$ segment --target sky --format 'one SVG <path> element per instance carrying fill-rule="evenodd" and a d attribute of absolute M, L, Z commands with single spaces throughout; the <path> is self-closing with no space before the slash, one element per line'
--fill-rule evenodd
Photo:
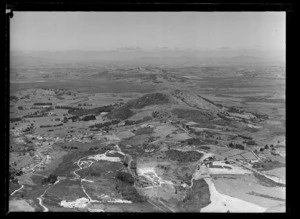
<path fill-rule="evenodd" d="M 142 49 L 154 49 L 160 47 L 166 47 L 170 49 L 216 49 L 220 48 L 243 49 L 285 50 L 285 12 L 15 12 L 10 24 L 10 50 L 30 52 L 31 51 L 56 51 L 79 50 L 113 50 L 118 48 L 131 47 L 138 47 Z"/>

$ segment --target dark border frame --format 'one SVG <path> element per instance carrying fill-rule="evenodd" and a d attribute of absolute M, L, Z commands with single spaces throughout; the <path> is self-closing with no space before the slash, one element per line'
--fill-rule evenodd
<path fill-rule="evenodd" d="M 287 85 L 292 81 L 288 80 L 292 73 L 288 74 L 288 72 L 292 72 L 296 67 L 296 56 L 292 56 L 296 50 L 294 45 L 296 44 L 296 10 L 295 3 L 291 2 L 284 2 L 278 3 L 274 2 L 252 3 L 254 2 L 234 3 L 228 3 L 203 1 L 200 3 L 192 1 L 186 2 L 172 2 L 168 1 L 162 2 L 137 2 L 129 1 L 125 2 L 105 1 L 100 2 L 94 1 L 79 2 L 61 1 L 57 2 L 49 1 L 40 2 L 26 1 L 12 1 L 8 0 L 6 3 L 6 8 L 12 11 L 4 15 L 4 60 L 4 86 L 1 87 L 4 89 L 4 115 L 4 131 L 2 133 L 5 145 L 2 147 L 4 158 L 2 164 L 6 180 L 3 187 L 4 193 L 3 213 L 7 216 L 24 214 L 24 213 L 16 213 L 8 212 L 8 179 L 9 133 L 9 50 L 9 21 L 13 16 L 13 11 L 100 11 L 146 11 L 150 12 L 161 11 L 175 12 L 186 11 L 233 11 L 285 11 L 286 13 L 286 57 Z M 289 215 L 292 213 L 291 204 L 289 201 L 292 188 L 287 189 L 287 202 L 286 213 L 266 213 L 271 216 L 280 215 Z M 49 212 L 46 216 L 63 215 L 74 216 L 74 213 L 59 212 Z M 137 213 L 107 213 L 103 215 L 127 215 L 129 216 L 142 215 Z M 75 215 L 81 216 L 85 215 L 92 216 L 101 216 L 104 214 L 86 213 L 76 213 Z M 291 86 L 286 91 L 286 96 L 297 91 L 292 89 L 298 86 Z M 43 213 L 37 212 L 25 214 L 27 216 L 45 216 Z M 289 160 L 286 158 L 287 163 L 290 163 L 293 158 L 287 146 L 287 157 L 290 157 Z M 234 214 L 226 214 L 231 216 L 243 216 L 244 214 Z M 288 176 L 288 168 L 287 170 L 287 178 L 288 184 L 292 186 Z M 289 141 L 288 137 L 292 136 L 292 131 L 290 135 L 286 135 L 288 143 L 294 141 Z M 194 214 L 190 213 L 189 216 L 199 216 L 199 214 Z M 250 215 L 256 216 L 265 214 L 260 214 L 254 213 Z M 213 213 L 211 215 L 219 215 L 221 214 Z M 286 98 L 287 103 L 289 98 Z M 287 107 L 287 112 L 290 111 Z"/>

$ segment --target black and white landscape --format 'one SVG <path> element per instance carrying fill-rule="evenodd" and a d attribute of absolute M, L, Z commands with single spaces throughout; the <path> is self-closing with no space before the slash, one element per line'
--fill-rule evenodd
<path fill-rule="evenodd" d="M 285 212 L 285 70 L 285 14 L 281 12 L 135 12 L 16 12 L 11 20 L 10 71 L 10 139 L 9 205 L 10 211 L 63 212 Z"/>

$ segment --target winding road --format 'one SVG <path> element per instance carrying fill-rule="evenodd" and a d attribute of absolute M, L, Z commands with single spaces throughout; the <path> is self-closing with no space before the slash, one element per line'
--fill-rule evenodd
<path fill-rule="evenodd" d="M 21 185 L 21 187 L 13 192 L 12 192 L 10 196 L 14 195 L 14 194 L 24 188 L 24 185 Z"/>
<path fill-rule="evenodd" d="M 40 204 L 42 208 L 43 206 L 44 211 L 42 212 L 47 212 L 50 210 L 45 206 L 43 204 L 43 200 L 44 198 L 43 197 L 46 193 L 52 186 L 49 186 L 40 197 L 36 198 L 39 200 L 39 204 Z M 57 183 L 55 181 L 55 183 L 53 185 Z"/>

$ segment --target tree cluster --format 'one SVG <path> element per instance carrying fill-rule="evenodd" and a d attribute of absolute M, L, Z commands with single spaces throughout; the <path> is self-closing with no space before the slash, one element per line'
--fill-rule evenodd
<path fill-rule="evenodd" d="M 10 95 L 10 101 L 18 101 L 18 98 L 17 97 L 12 95 L 11 97 Z"/>
<path fill-rule="evenodd" d="M 247 140 L 249 141 L 244 141 L 244 143 L 246 143 L 248 145 L 257 145 L 255 141 L 253 140 Z"/>
<path fill-rule="evenodd" d="M 52 184 L 56 182 L 57 180 L 57 176 L 55 174 L 51 174 L 46 178 L 45 178 L 41 181 L 41 185 L 50 184 L 48 183 Z"/>
<path fill-rule="evenodd" d="M 245 146 L 240 144 L 229 143 L 228 147 L 229 146 L 231 148 L 233 148 L 243 150 L 245 149 Z"/>
<path fill-rule="evenodd" d="M 124 120 L 130 117 L 135 113 L 128 108 L 129 107 L 124 106 L 122 107 L 121 107 L 111 112 L 106 115 L 108 117 L 106 118 L 113 119 L 117 119 Z"/>
<path fill-rule="evenodd" d="M 201 144 L 201 140 L 197 138 L 192 138 L 190 139 L 185 140 L 180 142 L 184 144 L 187 143 L 189 145 L 197 145 Z"/>
<path fill-rule="evenodd" d="M 88 115 L 84 117 L 83 116 L 82 121 L 85 121 L 96 120 L 96 119 L 95 115 Z"/>
<path fill-rule="evenodd" d="M 15 118 L 10 118 L 10 122 L 15 122 L 22 121 L 22 118 L 17 117 Z"/>
<path fill-rule="evenodd" d="M 64 149 L 78 149 L 78 147 L 76 146 L 63 146 Z"/>
<path fill-rule="evenodd" d="M 135 184 L 134 183 L 134 179 L 131 174 L 130 174 L 126 172 L 119 171 L 116 176 L 116 178 L 124 183 L 131 185 Z"/>
<path fill-rule="evenodd" d="M 54 125 L 41 125 L 40 128 L 54 127 L 58 127 L 64 125 L 61 123 Z"/>
<path fill-rule="evenodd" d="M 14 180 L 16 176 L 20 176 L 24 173 L 23 172 L 22 170 L 17 170 L 10 166 L 9 169 L 9 178 L 10 180 Z"/>
<path fill-rule="evenodd" d="M 38 106 L 48 105 L 52 105 L 52 103 L 51 102 L 47 103 L 44 103 L 39 102 L 32 104 Z"/>
<path fill-rule="evenodd" d="M 147 116 L 142 119 L 134 121 L 132 120 L 126 120 L 123 122 L 125 122 L 124 126 L 133 125 L 138 124 L 149 121 L 152 119 L 150 116 Z"/>
<path fill-rule="evenodd" d="M 77 110 L 81 109 L 81 108 L 69 106 L 55 106 L 56 109 L 62 109 L 73 110 Z"/>
<path fill-rule="evenodd" d="M 92 128 L 102 128 L 106 127 L 107 128 L 112 125 L 118 124 L 119 122 L 119 120 L 111 120 L 113 121 L 109 121 L 104 123 L 98 123 L 91 126 L 89 127 Z"/>
<path fill-rule="evenodd" d="M 128 173 L 119 171 L 116 176 L 117 180 L 118 179 L 116 187 L 115 187 L 118 192 L 121 193 L 124 199 L 132 201 L 133 203 L 137 203 L 146 201 L 145 197 L 141 196 L 133 185 L 134 185 L 134 178 Z"/>
<path fill-rule="evenodd" d="M 81 116 L 85 115 L 92 114 L 98 115 L 103 112 L 110 112 L 114 109 L 115 105 L 114 103 L 114 105 L 110 104 L 110 105 L 100 107 L 96 107 L 91 109 L 81 109 L 83 108 L 76 110 L 75 110 L 71 112 L 70 113 L 77 116 Z"/>

